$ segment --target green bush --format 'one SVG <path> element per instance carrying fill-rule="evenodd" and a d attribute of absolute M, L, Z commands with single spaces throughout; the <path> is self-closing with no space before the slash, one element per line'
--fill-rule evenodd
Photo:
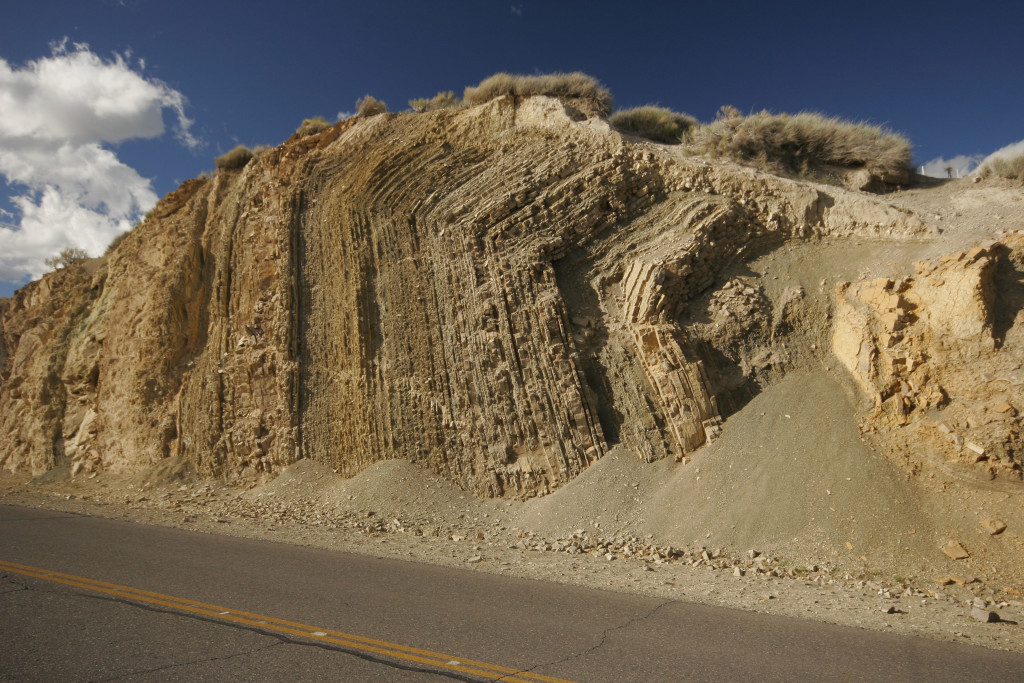
<path fill-rule="evenodd" d="M 697 124 L 696 118 L 684 113 L 678 113 L 666 108 L 653 105 L 647 105 L 615 112 L 608 120 L 611 125 L 621 130 L 661 143 L 676 144 L 689 137 L 689 133 Z"/>
<path fill-rule="evenodd" d="M 714 156 L 724 156 L 770 169 L 801 173 L 816 165 L 850 168 L 864 168 L 886 182 L 900 182 L 908 176 L 911 166 L 911 147 L 906 138 L 877 126 L 861 123 L 853 123 L 815 113 L 785 114 L 773 115 L 766 111 L 746 116 L 740 116 L 732 108 L 714 122 L 695 129 L 690 147 L 694 151 Z"/>
<path fill-rule="evenodd" d="M 230 151 L 214 159 L 217 169 L 224 170 L 238 170 L 244 168 L 254 155 L 251 149 L 243 145 L 239 145 Z"/>
<path fill-rule="evenodd" d="M 372 116 L 387 112 L 387 106 L 385 102 L 379 100 L 368 94 L 356 101 L 356 106 L 358 115 L 363 116 Z"/>
<path fill-rule="evenodd" d="M 58 254 L 44 259 L 44 264 L 53 269 L 66 268 L 78 263 L 89 257 L 86 251 L 76 247 L 67 247 Z"/>
<path fill-rule="evenodd" d="M 303 136 L 319 133 L 333 126 L 327 119 L 321 116 L 316 117 L 304 119 L 301 125 L 297 128 L 296 133 Z"/>
<path fill-rule="evenodd" d="M 495 98 L 506 95 L 521 98 L 537 95 L 543 95 L 558 98 L 589 113 L 607 117 L 613 106 L 613 99 L 609 91 L 594 78 L 581 72 L 547 74 L 543 75 L 515 75 L 502 72 L 492 75 L 476 86 L 467 87 L 464 92 L 463 101 L 470 106 L 485 103 Z"/>
<path fill-rule="evenodd" d="M 1017 179 L 1024 180 L 1024 153 L 1013 157 L 998 157 L 985 162 L 978 171 L 979 175 L 984 178 L 993 175 L 999 176 L 1010 179 Z"/>
<path fill-rule="evenodd" d="M 432 98 L 418 98 L 409 101 L 409 105 L 413 112 L 420 113 L 450 108 L 458 108 L 462 106 L 462 100 L 454 95 L 454 91 L 444 91 L 438 93 Z"/>

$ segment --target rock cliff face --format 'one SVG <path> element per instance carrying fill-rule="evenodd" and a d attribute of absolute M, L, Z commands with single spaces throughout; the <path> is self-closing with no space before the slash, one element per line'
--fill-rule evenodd
<path fill-rule="evenodd" d="M 1024 231 L 1013 231 L 997 240 L 987 240 L 967 251 L 954 252 L 934 261 L 918 262 L 912 276 L 896 281 L 887 279 L 840 284 L 836 292 L 836 323 L 833 336 L 833 351 L 873 403 L 873 410 L 862 424 L 862 431 L 881 433 L 893 452 L 902 455 L 914 472 L 933 462 L 977 464 L 992 477 L 999 475 L 1020 481 L 1024 460 L 1024 439 L 1017 408 L 1024 405 L 1024 391 L 1017 372 L 1021 367 L 1022 330 L 1013 324 L 1024 302 Z"/>
<path fill-rule="evenodd" d="M 293 138 L 237 171 L 185 182 L 103 261 L 57 271 L 21 289 L 2 312 L 0 334 L 0 464 L 37 473 L 65 466 L 77 477 L 101 470 L 126 471 L 173 461 L 234 482 L 261 478 L 304 456 L 351 476 L 379 459 L 402 458 L 422 463 L 470 491 L 491 496 L 527 497 L 552 490 L 577 475 L 615 443 L 623 443 L 648 460 L 684 456 L 714 437 L 726 412 L 736 409 L 736 384 L 758 382 L 759 365 L 749 360 L 783 340 L 802 293 L 774 296 L 725 278 L 726 271 L 786 242 L 832 238 L 908 240 L 926 235 L 925 223 L 877 197 L 777 178 L 727 163 L 682 157 L 668 147 L 629 138 L 553 99 L 536 97 L 515 103 L 507 97 L 467 110 L 352 118 L 316 135 Z M 838 292 L 837 354 L 882 408 L 899 414 L 899 379 L 937 357 L 929 341 L 959 334 L 976 353 L 993 353 L 1002 322 L 947 310 L 934 271 L 922 272 L 912 282 L 849 285 Z M 992 246 L 966 258 L 955 287 L 986 312 L 992 274 L 979 263 L 995 258 Z M 735 298 L 749 311 L 745 322 L 718 327 L 716 311 Z M 922 333 L 892 341 L 914 305 Z M 922 382 L 915 406 L 937 405 L 942 390 Z M 821 328 L 810 336 L 827 344 L 830 331 Z"/>

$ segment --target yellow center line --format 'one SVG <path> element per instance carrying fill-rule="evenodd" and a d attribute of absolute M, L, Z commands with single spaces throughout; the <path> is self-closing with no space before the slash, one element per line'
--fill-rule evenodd
<path fill-rule="evenodd" d="M 348 648 L 480 676 L 491 676 L 498 674 L 508 681 L 541 681 L 545 683 L 572 683 L 567 680 L 431 651 L 263 615 L 92 579 L 0 560 L 0 569 L 27 576 L 53 582 L 210 617 L 219 620 L 258 627 L 262 629 L 344 646 Z"/>

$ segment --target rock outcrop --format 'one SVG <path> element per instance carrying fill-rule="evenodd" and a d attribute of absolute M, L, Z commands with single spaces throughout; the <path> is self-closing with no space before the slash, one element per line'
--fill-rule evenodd
<path fill-rule="evenodd" d="M 681 457 L 713 438 L 722 421 L 719 381 L 707 373 L 708 340 L 695 332 L 706 312 L 690 310 L 690 302 L 722 285 L 725 270 L 788 241 L 823 237 L 907 240 L 925 235 L 925 223 L 877 197 L 774 177 L 732 164 L 679 156 L 667 147 L 632 139 L 554 99 L 535 97 L 518 102 L 503 97 L 467 110 L 352 118 L 314 135 L 298 136 L 252 160 L 244 169 L 182 184 L 92 272 L 73 265 L 25 286 L 2 311 L 0 354 L 0 465 L 37 474 L 61 466 L 80 476 L 101 470 L 128 471 L 175 459 L 206 475 L 242 482 L 260 479 L 305 456 L 350 476 L 382 458 L 414 460 L 479 495 L 526 497 L 550 491 L 576 476 L 617 442 L 648 458 Z M 900 332 L 901 300 L 917 307 L 920 328 L 939 338 L 962 333 L 956 352 L 992 353 L 1000 322 L 947 310 L 922 271 L 913 284 L 851 285 L 839 292 L 842 326 L 836 333 L 837 352 L 887 411 L 903 373 L 923 372 L 934 355 L 878 336 L 895 314 L 889 335 Z M 984 304 L 988 291 L 982 265 L 970 265 L 956 289 Z M 755 310 L 782 310 L 793 302 L 762 302 L 763 291 L 729 284 Z M 996 258 L 993 245 L 964 263 Z M 938 406 L 940 389 L 926 395 L 918 404 Z M 996 440 L 977 437 L 991 456 Z"/>
<path fill-rule="evenodd" d="M 932 461 L 980 464 L 990 476 L 1003 475 L 1020 481 L 1024 462 L 1024 433 L 1017 415 L 1024 402 L 1020 373 L 1021 330 L 1012 324 L 1024 301 L 1024 232 L 1018 231 L 933 261 L 917 263 L 914 275 L 897 281 L 887 279 L 839 284 L 836 293 L 836 322 L 833 335 L 833 351 L 873 403 L 873 413 L 863 422 L 862 431 L 879 433 L 905 458 L 912 471 Z"/>

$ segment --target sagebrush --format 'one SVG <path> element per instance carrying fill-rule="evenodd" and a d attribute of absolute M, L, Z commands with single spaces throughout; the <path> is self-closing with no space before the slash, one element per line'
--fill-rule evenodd
<path fill-rule="evenodd" d="M 985 162 L 977 172 L 982 178 L 994 175 L 1010 179 L 1024 180 L 1024 153 L 1011 157 L 998 157 Z"/>
<path fill-rule="evenodd" d="M 372 116 L 384 113 L 388 110 L 385 102 L 379 100 L 368 94 L 356 101 L 356 106 L 358 115 L 363 116 Z"/>
<path fill-rule="evenodd" d="M 319 133 L 333 126 L 327 119 L 321 116 L 304 119 L 295 132 L 301 136 L 305 136 Z"/>
<path fill-rule="evenodd" d="M 239 145 L 230 151 L 214 159 L 217 169 L 224 170 L 238 170 L 245 167 L 254 156 L 253 151 L 248 147 L 244 145 Z"/>
<path fill-rule="evenodd" d="M 463 103 L 461 99 L 456 96 L 452 90 L 437 93 L 433 98 L 417 98 L 409 101 L 409 105 L 413 112 L 420 113 L 444 109 L 461 107 Z"/>
<path fill-rule="evenodd" d="M 590 113 L 605 116 L 611 113 L 614 102 L 611 93 L 594 78 L 581 72 L 543 74 L 545 75 L 518 75 L 501 72 L 488 77 L 476 86 L 470 86 L 465 89 L 463 99 L 466 105 L 472 106 L 485 103 L 497 97 L 508 95 L 519 98 L 537 95 L 543 95 L 565 100 L 570 104 Z"/>
<path fill-rule="evenodd" d="M 609 119 L 609 123 L 618 129 L 658 142 L 672 144 L 680 143 L 684 138 L 688 138 L 692 129 L 697 125 L 696 119 L 688 114 L 675 112 L 667 108 L 654 105 L 647 105 L 615 112 Z"/>
<path fill-rule="evenodd" d="M 739 116 L 730 111 L 713 122 L 695 129 L 690 147 L 694 151 L 714 156 L 723 156 L 769 169 L 799 173 L 818 165 L 848 168 L 863 168 L 887 182 L 896 182 L 907 177 L 911 168 L 911 145 L 906 138 L 876 125 L 849 122 L 816 113 L 774 114 L 764 111 L 746 116 Z"/>

